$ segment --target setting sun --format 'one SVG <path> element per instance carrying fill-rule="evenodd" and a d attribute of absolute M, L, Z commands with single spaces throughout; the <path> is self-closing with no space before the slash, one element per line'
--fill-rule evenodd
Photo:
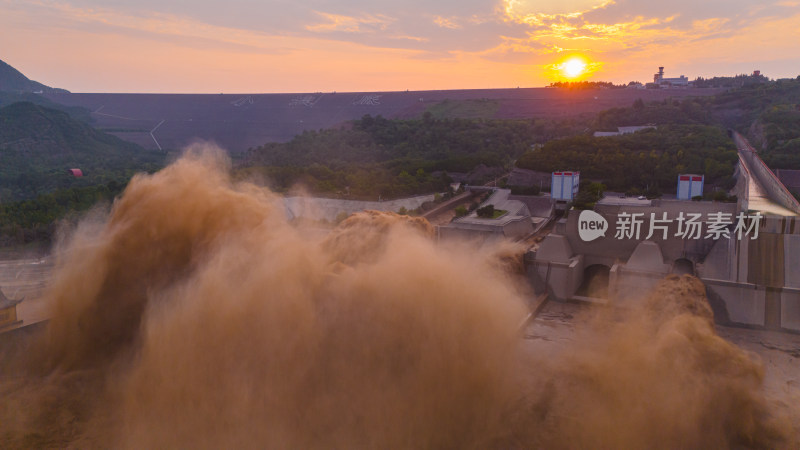
<path fill-rule="evenodd" d="M 562 71 L 565 76 L 569 78 L 574 78 L 578 77 L 584 73 L 586 69 L 586 63 L 579 58 L 573 57 L 562 64 Z"/>
<path fill-rule="evenodd" d="M 598 70 L 602 64 L 591 60 L 585 56 L 580 54 L 573 54 L 565 57 L 559 61 L 550 65 L 546 66 L 548 70 L 548 77 L 555 81 L 580 81 L 588 78 Z"/>

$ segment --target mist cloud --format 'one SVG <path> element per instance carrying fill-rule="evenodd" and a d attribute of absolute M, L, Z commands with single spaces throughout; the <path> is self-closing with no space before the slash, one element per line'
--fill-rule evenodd
<path fill-rule="evenodd" d="M 701 282 L 691 277 L 669 278 L 636 312 L 611 311 L 586 320 L 576 340 L 554 354 L 524 340 L 518 326 L 529 312 L 518 275 L 521 252 L 514 245 L 479 249 L 467 244 L 436 245 L 427 221 L 371 211 L 353 216 L 326 237 L 313 237 L 287 221 L 279 197 L 255 185 L 230 181 L 228 163 L 220 151 L 195 149 L 160 173 L 135 177 L 105 219 L 84 222 L 58 250 L 58 265 L 48 295 L 55 312 L 45 335 L 25 354 L 6 366 L 0 382 L 0 447 L 54 446 L 144 448 L 371 448 L 780 447 L 797 443 L 791 427 L 762 395 L 763 368 L 751 356 L 716 336 Z"/>

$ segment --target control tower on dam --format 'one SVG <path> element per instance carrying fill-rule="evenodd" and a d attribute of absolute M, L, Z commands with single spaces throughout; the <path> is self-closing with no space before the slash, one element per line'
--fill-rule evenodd
<path fill-rule="evenodd" d="M 553 232 L 525 256 L 527 273 L 538 293 L 547 293 L 554 299 L 599 302 L 624 306 L 636 304 L 660 279 L 672 274 L 692 274 L 703 280 L 717 322 L 800 332 L 800 206 L 741 136 L 734 135 L 740 154 L 740 164 L 737 170 L 737 203 L 657 199 L 604 198 L 590 211 L 571 210 L 557 222 Z"/>

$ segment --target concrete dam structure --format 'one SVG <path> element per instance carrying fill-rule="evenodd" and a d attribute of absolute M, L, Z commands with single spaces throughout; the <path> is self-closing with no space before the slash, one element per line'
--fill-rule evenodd
<path fill-rule="evenodd" d="M 783 194 L 785 189 L 741 136 L 734 136 L 740 151 L 740 166 L 737 170 L 738 203 L 702 202 L 673 200 L 599 201 L 594 211 L 571 211 L 556 223 L 554 231 L 536 248 L 525 255 L 527 273 L 538 293 L 548 293 L 553 299 L 592 301 L 626 306 L 639 300 L 661 279 L 670 274 L 693 274 L 703 281 L 718 322 L 800 332 L 800 207 L 794 199 Z"/>

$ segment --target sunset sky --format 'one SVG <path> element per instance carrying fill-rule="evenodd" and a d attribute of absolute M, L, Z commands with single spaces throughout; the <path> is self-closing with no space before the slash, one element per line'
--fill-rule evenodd
<path fill-rule="evenodd" d="M 36 81 L 77 92 L 149 92 L 238 93 L 405 90 L 475 88 L 533 87 L 568 78 L 556 68 L 572 55 L 581 55 L 586 63 L 584 73 L 574 78 L 617 82 L 650 81 L 658 66 L 665 66 L 666 77 L 732 75 L 760 70 L 770 78 L 797 77 L 800 73 L 800 0 L 673 0 L 669 1 L 597 0 L 407 0 L 399 3 L 377 0 L 228 0 L 224 2 L 203 0 L 62 0 L 0 0 L 0 58 Z"/>

